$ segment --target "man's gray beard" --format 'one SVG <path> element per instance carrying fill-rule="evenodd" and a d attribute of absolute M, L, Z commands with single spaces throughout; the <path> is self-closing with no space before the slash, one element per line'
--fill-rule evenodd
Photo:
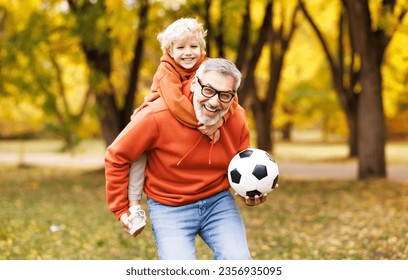
<path fill-rule="evenodd" d="M 200 103 L 197 102 L 196 98 L 193 98 L 193 100 L 194 108 L 197 120 L 203 125 L 209 126 L 213 125 L 218 122 L 219 119 L 224 115 L 222 112 L 215 117 L 213 118 L 207 118 L 203 116 L 203 109 Z"/>

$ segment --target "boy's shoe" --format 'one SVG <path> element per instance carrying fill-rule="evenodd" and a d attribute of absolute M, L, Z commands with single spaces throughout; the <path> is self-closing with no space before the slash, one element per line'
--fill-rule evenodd
<path fill-rule="evenodd" d="M 142 210 L 140 205 L 130 206 L 129 210 L 131 213 L 129 217 L 128 216 L 127 221 L 131 223 L 132 226 L 129 231 L 132 236 L 136 231 L 140 229 L 146 225 L 146 215 L 144 210 Z"/>

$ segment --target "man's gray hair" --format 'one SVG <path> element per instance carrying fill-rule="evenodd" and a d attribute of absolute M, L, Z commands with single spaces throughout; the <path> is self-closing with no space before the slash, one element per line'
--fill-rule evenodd
<path fill-rule="evenodd" d="M 240 71 L 237 68 L 235 64 L 230 61 L 226 59 L 220 58 L 211 58 L 213 59 L 208 59 L 203 62 L 197 70 L 196 72 L 196 76 L 201 79 L 207 72 L 211 72 L 211 71 L 219 73 L 223 75 L 227 75 L 233 77 L 234 81 L 234 90 L 237 91 L 237 90 L 240 85 L 242 76 Z"/>

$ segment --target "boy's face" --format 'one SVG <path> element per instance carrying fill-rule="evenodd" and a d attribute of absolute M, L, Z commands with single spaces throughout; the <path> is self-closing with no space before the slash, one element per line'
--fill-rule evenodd
<path fill-rule="evenodd" d="M 201 50 L 199 42 L 196 38 L 192 38 L 182 41 L 176 41 L 173 45 L 169 52 L 170 56 L 181 66 L 186 69 L 191 69 L 199 60 L 201 56 Z"/>

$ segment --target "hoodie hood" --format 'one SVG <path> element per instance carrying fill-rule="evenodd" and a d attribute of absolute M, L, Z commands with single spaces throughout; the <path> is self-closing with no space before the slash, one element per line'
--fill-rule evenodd
<path fill-rule="evenodd" d="M 176 75 L 180 77 L 180 82 L 182 82 L 191 79 L 195 74 L 195 73 L 203 61 L 207 59 L 205 53 L 202 53 L 201 57 L 193 67 L 189 69 L 186 69 L 175 62 L 175 60 L 167 53 L 166 53 L 161 57 L 160 62 L 167 63 L 166 68 L 172 72 Z"/>

